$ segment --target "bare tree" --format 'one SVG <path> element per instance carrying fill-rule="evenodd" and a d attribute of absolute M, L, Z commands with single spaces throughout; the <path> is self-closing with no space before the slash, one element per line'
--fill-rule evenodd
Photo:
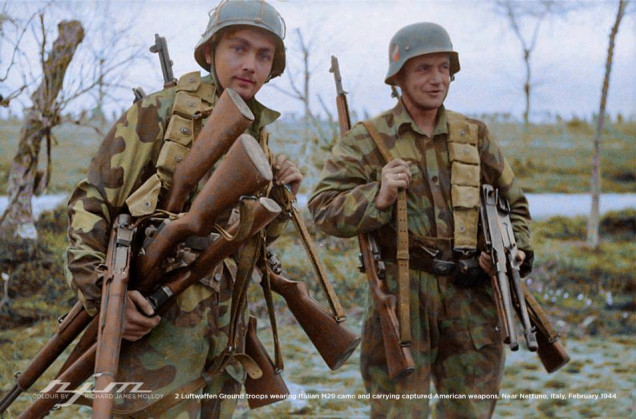
<path fill-rule="evenodd" d="M 10 241 L 17 237 L 28 240 L 33 240 L 37 238 L 32 216 L 31 199 L 34 193 L 39 189 L 46 187 L 51 173 L 50 161 L 51 129 L 59 123 L 60 115 L 60 104 L 58 96 L 62 88 L 67 69 L 78 46 L 84 38 L 84 29 L 79 21 L 63 21 L 58 24 L 58 36 L 47 55 L 45 49 L 47 32 L 45 27 L 44 16 L 40 14 L 39 19 L 42 41 L 40 51 L 42 78 L 38 87 L 31 96 L 32 106 L 27 112 L 21 133 L 17 152 L 11 165 L 7 189 L 9 197 L 9 204 L 0 221 L 0 234 L 5 242 Z M 49 159 L 46 174 L 37 170 L 42 140 L 46 140 Z"/>
<path fill-rule="evenodd" d="M 591 194 L 592 198 L 591 211 L 587 227 L 587 245 L 596 250 L 599 246 L 600 195 L 601 191 L 600 180 L 600 159 L 601 141 L 606 111 L 606 106 L 609 89 L 610 77 L 613 61 L 614 48 L 619 28 L 629 1 L 627 0 L 619 0 L 617 14 L 609 36 L 609 42 L 605 67 L 605 73 L 602 86 L 602 90 L 595 136 L 594 141 L 594 149 L 593 164 L 591 186 Z"/>
<path fill-rule="evenodd" d="M 109 101 L 116 103 L 122 100 L 117 94 L 117 90 L 126 90 L 131 100 L 130 87 L 125 85 L 125 79 L 133 62 L 149 54 L 141 44 L 131 40 L 130 32 L 134 27 L 131 23 L 113 19 L 109 3 L 96 3 L 93 7 L 76 8 L 77 4 L 62 4 L 49 2 L 23 20 L 15 18 L 8 13 L 7 2 L 0 9 L 0 48 L 6 47 L 10 53 L 0 56 L 5 58 L 4 62 L 0 61 L 0 76 L 5 85 L 13 84 L 10 95 L 4 97 L 3 104 L 7 105 L 13 100 L 12 109 L 24 102 L 23 98 L 28 92 L 31 102 L 24 105 L 25 117 L 17 152 L 11 165 L 7 189 L 10 203 L 0 218 L 0 234 L 4 239 L 18 236 L 30 242 L 38 238 L 32 218 L 31 197 L 45 191 L 51 176 L 51 147 L 54 143 L 53 128 L 64 122 L 89 125 L 102 136 L 105 127 L 104 108 Z M 82 20 L 88 22 L 88 34 L 83 47 L 77 47 L 84 38 L 84 27 L 77 21 L 60 23 L 58 39 L 50 47 L 48 39 L 53 35 L 50 30 L 51 22 L 60 14 L 80 16 Z M 63 111 L 80 98 L 87 98 L 93 94 L 94 104 L 84 99 L 80 106 L 88 106 L 94 116 L 99 116 L 96 124 L 66 113 L 63 117 Z M 37 171 L 43 140 L 46 146 L 46 170 Z M 37 48 L 22 48 L 21 39 L 30 35 Z M 65 43 L 73 39 L 70 34 L 71 28 L 77 32 L 77 44 L 72 48 Z M 12 14 L 16 16 L 28 9 L 13 7 Z M 79 64 L 71 65 L 71 59 Z M 83 111 L 76 114 L 82 115 L 88 112 Z"/>
<path fill-rule="evenodd" d="M 571 3 L 554 0 L 529 1 L 507 0 L 495 0 L 495 11 L 499 14 L 505 16 L 513 32 L 521 45 L 522 49 L 525 69 L 525 76 L 523 85 L 523 89 L 525 98 L 525 105 L 523 114 L 524 126 L 527 128 L 529 124 L 529 118 L 531 110 L 531 96 L 533 83 L 532 76 L 532 68 L 531 63 L 532 55 L 537 45 L 540 28 L 545 19 L 554 14 L 563 14 L 575 7 L 575 3 Z"/>
<path fill-rule="evenodd" d="M 33 20 L 46 9 L 46 6 L 34 12 L 24 21 L 11 15 L 8 9 L 8 2 L 5 1 L 0 12 L 0 81 L 5 88 L 10 90 L 7 94 L 0 91 L 0 106 L 4 107 L 8 107 L 13 99 L 21 95 L 24 90 L 28 88 L 29 83 L 24 76 L 21 81 L 18 85 L 8 86 L 7 80 L 12 72 L 16 67 L 17 58 L 22 54 L 21 45 L 25 35 Z M 3 52 L 7 46 L 10 51 L 9 55 L 6 60 L 3 60 Z"/>
<path fill-rule="evenodd" d="M 332 113 L 319 94 L 315 96 L 327 118 L 327 123 L 320 117 L 319 113 L 313 110 L 311 101 L 313 96 L 311 88 L 312 76 L 317 69 L 326 70 L 326 66 L 321 66 L 322 62 L 311 64 L 312 58 L 311 52 L 315 50 L 314 46 L 318 38 L 312 35 L 308 41 L 300 29 L 296 29 L 294 33 L 296 38 L 296 46 L 302 58 L 299 68 L 294 68 L 292 64 L 288 62 L 286 71 L 289 88 L 284 88 L 274 85 L 272 87 L 289 97 L 302 103 L 303 107 L 303 140 L 302 161 L 313 163 L 309 166 L 304 167 L 305 170 L 314 170 L 324 160 L 318 157 L 317 148 L 324 149 L 325 145 L 330 143 L 337 134 L 337 126 Z"/>

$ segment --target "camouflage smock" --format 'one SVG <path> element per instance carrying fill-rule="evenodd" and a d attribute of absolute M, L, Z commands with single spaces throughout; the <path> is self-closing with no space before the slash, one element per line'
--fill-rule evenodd
<path fill-rule="evenodd" d="M 104 263 L 111 225 L 117 214 L 125 209 L 126 201 L 146 180 L 157 172 L 156 167 L 175 99 L 178 85 L 147 96 L 130 107 L 106 135 L 88 169 L 87 177 L 77 185 L 68 202 L 69 230 L 69 246 L 67 250 L 67 279 L 90 314 L 96 314 L 101 300 L 101 279 L 97 274 L 99 266 Z M 152 388 L 154 396 L 142 399 L 131 398 L 116 400 L 114 413 L 119 414 L 137 411 L 156 401 L 156 394 L 175 398 L 174 391 L 185 383 L 197 378 L 208 368 L 215 356 L 226 348 L 233 277 L 236 267 L 234 262 L 229 259 L 216 267 L 210 267 L 210 277 L 188 288 L 163 315 L 159 325 L 136 343 L 123 342 L 117 382 L 144 382 L 144 389 Z M 233 410 L 236 399 L 224 401 L 189 399 L 165 412 L 166 417 L 173 417 L 180 412 L 187 412 L 190 417 L 201 415 L 208 417 L 225 416 Z M 203 390 L 207 393 L 239 393 L 244 376 L 243 368 L 236 361 L 225 367 L 224 372 Z M 261 138 L 265 126 L 275 120 L 280 114 L 263 106 L 254 99 L 247 103 L 256 118 L 247 131 L 256 138 Z M 217 99 L 210 77 L 199 78 L 198 73 L 190 73 L 178 81 L 196 74 L 196 79 L 208 85 L 202 100 L 212 107 Z M 269 240 L 280 231 L 281 222 L 268 228 Z M 241 324 L 238 329 L 244 338 L 245 325 Z"/>
<path fill-rule="evenodd" d="M 490 283 L 464 290 L 455 286 L 451 277 L 439 276 L 410 268 L 410 303 L 413 344 L 411 348 L 416 365 L 415 371 L 403 379 L 392 381 L 388 376 L 379 318 L 371 296 L 367 294 L 367 308 L 363 326 L 361 353 L 361 370 L 367 391 L 372 394 L 429 394 L 432 380 L 438 394 L 498 393 L 505 355 L 497 327 L 498 321 Z M 396 231 L 393 209 L 379 210 L 373 203 L 380 188 L 381 170 L 385 163 L 364 125 L 358 124 L 337 143 L 325 164 L 321 177 L 309 201 L 309 206 L 318 228 L 331 235 L 346 237 L 375 232 L 381 249 L 396 249 Z M 449 131 L 448 112 L 441 106 L 433 137 L 426 136 L 417 126 L 400 102 L 391 110 L 381 114 L 371 120 L 394 158 L 400 158 L 409 164 L 412 178 L 407 194 L 407 204 L 409 235 L 422 239 L 447 257 L 452 257 L 453 223 L 450 176 L 451 172 L 447 142 Z M 513 223 L 518 245 L 531 256 L 528 203 L 500 149 L 483 122 L 470 119 L 477 127 L 481 182 L 494 185 L 511 204 Z M 426 417 L 429 412 L 428 400 L 422 399 L 377 399 L 371 398 L 371 413 L 372 417 Z M 495 404 L 490 400 L 478 402 L 453 399 L 437 402 L 438 416 L 479 417 L 491 415 Z M 387 285 L 390 292 L 397 296 L 397 264 L 387 261 Z M 454 114 L 454 120 L 463 120 L 463 115 Z"/>

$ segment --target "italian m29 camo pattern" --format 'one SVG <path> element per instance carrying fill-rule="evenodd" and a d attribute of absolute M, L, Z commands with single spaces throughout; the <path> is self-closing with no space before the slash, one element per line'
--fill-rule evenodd
<path fill-rule="evenodd" d="M 431 379 L 439 394 L 497 393 L 502 377 L 504 355 L 497 324 L 497 314 L 490 284 L 483 284 L 470 288 L 458 288 L 450 276 L 438 276 L 412 268 L 410 272 L 411 324 L 414 342 L 411 349 L 416 366 L 414 373 L 393 382 L 388 377 L 379 317 L 369 296 L 363 328 L 361 368 L 366 390 L 376 394 L 428 394 Z M 407 209 L 410 236 L 414 237 L 411 249 L 411 259 L 415 258 L 422 247 L 439 252 L 436 257 L 446 260 L 453 260 L 454 238 L 453 197 L 451 191 L 451 163 L 449 155 L 449 133 L 458 128 L 454 125 L 468 123 L 476 128 L 480 183 L 495 184 L 511 204 L 511 215 L 519 247 L 531 255 L 528 204 L 503 154 L 483 123 L 440 108 L 434 134 L 430 139 L 417 127 L 400 102 L 392 109 L 371 120 L 393 157 L 403 159 L 409 164 L 412 178 L 407 194 Z M 309 207 L 319 228 L 331 235 L 349 237 L 364 233 L 377 232 L 378 243 L 387 262 L 387 284 L 390 292 L 396 293 L 397 266 L 394 262 L 396 234 L 391 208 L 381 211 L 375 205 L 374 200 L 379 190 L 383 160 L 367 130 L 359 124 L 343 137 L 333 149 L 309 203 Z M 373 417 L 427 417 L 428 403 L 423 400 L 396 400 L 387 396 L 386 400 L 375 399 L 371 404 Z M 438 416 L 486 416 L 491 414 L 495 404 L 489 400 L 482 401 L 454 398 L 437 402 Z M 477 232 L 477 225 L 468 227 Z"/>
<path fill-rule="evenodd" d="M 89 167 L 87 177 L 78 184 L 68 202 L 69 224 L 69 246 L 67 250 L 68 281 L 88 311 L 93 315 L 97 312 L 101 294 L 100 265 L 104 263 L 110 227 L 116 215 L 127 208 L 135 216 L 154 214 L 162 193 L 168 189 L 172 171 L 187 152 L 205 120 L 200 116 L 209 114 L 217 98 L 216 89 L 209 76 L 202 78 L 196 72 L 183 75 L 176 86 L 148 96 L 134 104 L 120 119 L 106 136 Z M 201 374 L 219 352 L 226 348 L 233 274 L 237 270 L 234 261 L 228 259 L 223 264 L 211 269 L 210 276 L 183 293 L 152 332 L 133 344 L 126 344 L 122 352 L 117 381 L 144 382 L 143 389 L 153 389 L 153 395 L 165 394 L 173 397 L 172 392 Z M 175 417 L 176 412 L 203 409 L 201 413 L 206 418 L 233 411 L 233 402 L 195 401 L 185 400 L 165 413 L 166 417 Z M 240 391 L 240 384 L 244 378 L 243 368 L 239 364 L 233 363 L 203 391 L 232 393 Z M 247 103 L 256 118 L 248 130 L 268 152 L 264 127 L 280 115 L 252 99 Z M 115 412 L 124 415 L 144 408 L 156 399 L 151 398 L 115 400 Z M 280 224 L 267 228 L 272 237 L 280 228 Z M 231 213 L 222 218 L 221 224 L 228 222 Z M 245 336 L 245 325 L 241 324 L 241 334 Z M 130 278 L 134 289 L 135 278 Z"/>

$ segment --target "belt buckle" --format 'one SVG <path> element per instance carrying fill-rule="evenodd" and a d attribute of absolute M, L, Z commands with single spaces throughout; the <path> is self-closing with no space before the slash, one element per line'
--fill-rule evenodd
<path fill-rule="evenodd" d="M 453 262 L 446 261 L 438 259 L 433 259 L 432 270 L 435 275 L 446 276 L 450 275 L 454 271 L 456 264 Z"/>

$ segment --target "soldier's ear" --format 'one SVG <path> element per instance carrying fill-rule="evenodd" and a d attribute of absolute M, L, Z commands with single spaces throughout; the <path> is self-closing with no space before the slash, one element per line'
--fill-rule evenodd
<path fill-rule="evenodd" d="M 210 43 L 206 43 L 204 46 L 204 54 L 205 60 L 208 65 L 211 65 L 212 63 L 212 58 L 211 45 Z"/>

